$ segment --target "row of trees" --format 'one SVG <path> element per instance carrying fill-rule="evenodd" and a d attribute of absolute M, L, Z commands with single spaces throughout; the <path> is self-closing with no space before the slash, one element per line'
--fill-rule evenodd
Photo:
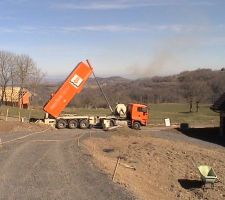
<path fill-rule="evenodd" d="M 1 98 L 1 103 L 3 103 L 4 99 L 5 96 L 6 98 L 6 87 L 10 86 L 12 89 L 12 95 L 14 87 L 19 86 L 21 89 L 22 92 L 24 88 L 29 86 L 29 90 L 30 88 L 34 94 L 38 89 L 42 80 L 43 80 L 44 74 L 37 66 L 33 60 L 29 55 L 22 54 L 22 55 L 15 54 L 10 52 L 1 50 L 0 53 L 0 76 Z M 11 99 L 12 101 L 12 97 L 11 95 Z"/>

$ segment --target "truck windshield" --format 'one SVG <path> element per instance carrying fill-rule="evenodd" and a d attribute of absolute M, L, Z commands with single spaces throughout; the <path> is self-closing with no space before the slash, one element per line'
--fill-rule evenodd
<path fill-rule="evenodd" d="M 146 112 L 148 112 L 147 107 L 138 107 L 138 112 L 148 113 Z"/>

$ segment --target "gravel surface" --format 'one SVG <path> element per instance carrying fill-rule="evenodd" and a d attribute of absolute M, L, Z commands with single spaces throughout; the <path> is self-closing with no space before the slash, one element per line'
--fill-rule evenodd
<path fill-rule="evenodd" d="M 53 130 L 48 132 L 35 134 L 18 141 L 2 145 L 0 151 L 0 199 L 19 199 L 23 200 L 28 199 L 66 199 L 89 200 L 122 199 L 135 199 L 125 188 L 117 184 L 114 184 L 104 172 L 96 168 L 92 161 L 90 154 L 87 153 L 83 147 L 77 145 L 77 138 L 84 133 L 82 130 Z M 25 135 L 25 133 L 1 133 L 0 136 L 3 142 L 17 138 Z"/>
<path fill-rule="evenodd" d="M 221 138 L 219 137 L 217 133 L 212 133 L 215 134 L 212 139 L 214 139 L 213 142 L 207 141 L 203 139 L 199 139 L 195 137 L 188 136 L 188 134 L 186 135 L 179 131 L 179 129 L 168 128 L 164 128 L 160 127 L 158 128 L 145 128 L 140 132 L 144 135 L 149 136 L 156 138 L 160 138 L 175 141 L 185 142 L 193 144 L 195 144 L 208 148 L 220 148 L 224 149 L 224 142 L 221 142 L 221 139 L 224 140 Z M 215 144 L 215 140 L 217 141 Z M 206 131 L 207 133 L 207 128 Z"/>

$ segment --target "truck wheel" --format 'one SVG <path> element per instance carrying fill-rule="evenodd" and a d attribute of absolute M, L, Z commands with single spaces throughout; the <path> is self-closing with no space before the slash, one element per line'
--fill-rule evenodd
<path fill-rule="evenodd" d="M 57 121 L 56 126 L 58 129 L 62 129 L 66 127 L 66 123 L 67 124 L 65 120 L 61 119 Z"/>
<path fill-rule="evenodd" d="M 68 124 L 68 126 L 70 129 L 74 129 L 78 127 L 78 121 L 76 120 L 70 120 Z"/>
<path fill-rule="evenodd" d="M 81 124 L 79 124 L 81 129 L 85 129 L 89 127 L 89 123 L 88 120 L 84 119 L 85 120 L 81 120 L 80 123 Z"/>
<path fill-rule="evenodd" d="M 111 127 L 115 126 L 115 122 L 116 124 L 115 120 L 111 119 L 110 122 L 110 127 Z"/>
<path fill-rule="evenodd" d="M 87 128 L 91 129 L 95 126 L 93 124 L 89 124 L 89 127 Z"/>
<path fill-rule="evenodd" d="M 140 130 L 141 125 L 140 124 L 139 122 L 134 122 L 132 128 L 136 130 Z"/>

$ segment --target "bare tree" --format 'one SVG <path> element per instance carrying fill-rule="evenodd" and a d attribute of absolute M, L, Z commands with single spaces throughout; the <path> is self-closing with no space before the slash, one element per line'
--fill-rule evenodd
<path fill-rule="evenodd" d="M 41 70 L 41 69 L 36 66 L 35 66 L 33 70 L 33 72 L 31 76 L 29 78 L 31 79 L 29 80 L 30 84 L 29 83 L 31 91 L 35 97 L 36 96 L 38 95 L 36 94 L 40 87 L 43 82 L 45 75 Z M 36 103 L 37 103 L 37 101 L 33 102 Z M 37 98 L 34 99 L 37 100 Z"/>
<path fill-rule="evenodd" d="M 4 98 L 4 96 L 6 100 L 6 89 L 7 85 L 12 77 L 11 78 L 11 73 L 13 66 L 14 68 L 13 59 L 13 54 L 9 52 L 4 51 L 0 51 L 0 83 L 2 91 L 1 98 L 1 102 L 3 105 Z"/>
<path fill-rule="evenodd" d="M 17 55 L 6 51 L 0 50 L 0 82 L 1 92 L 0 96 L 1 96 L 0 100 L 2 104 L 6 99 L 6 101 L 11 101 L 11 102 L 13 106 L 14 96 L 14 87 L 15 85 L 20 86 L 20 91 L 18 96 L 18 100 L 20 103 L 20 107 L 23 103 L 23 98 L 22 98 L 24 94 L 24 87 L 29 87 L 32 91 L 35 94 L 38 89 L 38 88 L 43 80 L 44 76 L 44 73 L 37 67 L 32 58 L 27 55 Z M 11 87 L 11 98 L 9 93 L 8 97 L 6 94 L 6 89 L 7 85 Z"/>
<path fill-rule="evenodd" d="M 34 72 L 34 70 L 36 66 L 33 60 L 27 55 L 19 55 L 16 60 L 17 70 L 16 69 L 18 81 L 19 85 L 23 88 L 27 83 L 29 79 L 29 78 Z"/>
<path fill-rule="evenodd" d="M 16 66 L 17 80 L 19 85 L 21 89 L 21 91 L 19 95 L 19 100 L 22 100 L 24 86 L 28 84 L 29 78 L 30 77 L 33 75 L 34 71 L 34 70 L 36 66 L 33 60 L 27 55 L 18 55 L 16 59 Z M 22 103 L 23 105 L 23 102 L 21 102 L 20 107 Z"/>
<path fill-rule="evenodd" d="M 12 105 L 14 106 L 13 98 L 14 92 L 14 85 L 16 78 L 16 66 L 15 59 L 16 61 L 15 57 L 16 58 L 14 54 L 13 59 L 13 64 L 10 70 L 10 75 L 11 73 L 10 77 L 11 75 L 11 91 L 10 100 Z"/>

